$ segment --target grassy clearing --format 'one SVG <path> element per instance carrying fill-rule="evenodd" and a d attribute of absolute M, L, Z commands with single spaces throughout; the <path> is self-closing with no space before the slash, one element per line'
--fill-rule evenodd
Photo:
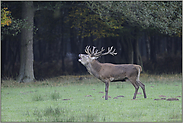
<path fill-rule="evenodd" d="M 176 122 L 174 121 L 181 122 L 182 120 L 182 75 L 178 74 L 174 75 L 153 75 L 141 74 L 141 80 L 146 86 L 147 99 L 143 98 L 142 88 L 139 89 L 139 93 L 136 100 L 132 100 L 134 88 L 129 81 L 121 83 L 122 82 L 111 83 L 109 87 L 109 96 L 111 96 L 107 102 L 102 96 L 104 96 L 104 84 L 98 80 L 90 76 L 64 76 L 53 78 L 46 80 L 42 81 L 38 81 L 34 83 L 21 83 L 19 84 L 10 79 L 2 81 L 1 90 L 1 122 L 41 122 L 39 121 L 47 122 Z M 175 98 L 180 99 L 173 101 L 167 101 L 168 98 Z"/>

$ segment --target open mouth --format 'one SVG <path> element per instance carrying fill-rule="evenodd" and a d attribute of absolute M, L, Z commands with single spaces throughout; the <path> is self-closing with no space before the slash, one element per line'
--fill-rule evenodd
<path fill-rule="evenodd" d="M 77 60 L 81 62 L 82 58 L 81 59 L 81 54 L 79 54 L 79 59 Z"/>

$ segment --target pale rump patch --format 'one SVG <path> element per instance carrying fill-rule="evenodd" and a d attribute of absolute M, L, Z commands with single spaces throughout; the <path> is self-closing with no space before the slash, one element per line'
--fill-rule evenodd
<path fill-rule="evenodd" d="M 113 81 L 114 79 L 114 77 L 110 77 L 110 81 Z"/>
<path fill-rule="evenodd" d="M 142 69 L 138 68 L 138 75 L 136 81 L 141 81 L 139 79 L 141 70 Z"/>

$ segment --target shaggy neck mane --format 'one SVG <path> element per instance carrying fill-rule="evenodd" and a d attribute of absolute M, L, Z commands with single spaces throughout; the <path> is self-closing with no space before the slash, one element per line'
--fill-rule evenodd
<path fill-rule="evenodd" d="M 96 60 L 94 60 L 86 66 L 87 69 L 89 73 L 97 77 L 99 76 L 99 73 L 101 69 L 101 63 Z"/>

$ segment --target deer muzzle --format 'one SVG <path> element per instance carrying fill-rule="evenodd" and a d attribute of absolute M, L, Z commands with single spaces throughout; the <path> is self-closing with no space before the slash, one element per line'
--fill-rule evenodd
<path fill-rule="evenodd" d="M 78 55 L 79 57 L 78 61 L 81 62 L 82 58 L 81 59 L 81 54 Z"/>

